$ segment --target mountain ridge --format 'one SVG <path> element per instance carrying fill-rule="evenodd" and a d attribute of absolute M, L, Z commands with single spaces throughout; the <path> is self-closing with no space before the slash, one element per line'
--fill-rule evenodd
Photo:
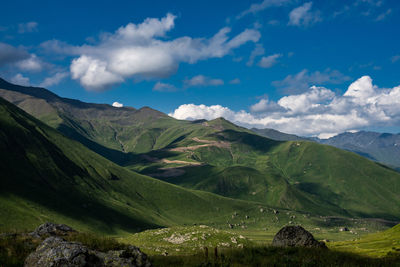
<path fill-rule="evenodd" d="M 143 229 L 179 224 L 199 222 L 220 222 L 235 211 L 257 209 L 257 204 L 223 197 L 205 192 L 189 190 L 132 172 L 111 162 L 88 149 L 79 143 L 69 139 L 54 129 L 44 124 L 10 103 L 0 98 L 0 170 L 2 174 L 0 181 L 0 213 L 3 219 L 0 228 L 5 229 L 32 228 L 39 223 L 49 220 L 66 222 L 78 228 L 106 233 L 133 232 Z"/>
<path fill-rule="evenodd" d="M 57 124 L 47 115 L 38 118 L 59 130 L 67 136 L 80 142 L 97 153 L 130 170 L 190 189 L 205 191 L 227 197 L 303 212 L 311 211 L 316 214 L 341 216 L 378 217 L 397 220 L 400 216 L 400 208 L 392 203 L 400 203 L 400 197 L 395 191 L 400 185 L 400 175 L 389 169 L 349 152 L 308 141 L 293 141 L 283 142 L 265 138 L 245 128 L 237 126 L 222 118 L 209 121 L 180 121 L 147 108 L 120 113 L 121 109 L 111 108 L 104 118 L 89 108 L 79 108 L 78 116 L 72 107 L 69 111 L 68 102 L 61 105 L 51 105 L 60 120 Z M 0 95 L 6 95 L 10 99 L 17 97 L 22 101 L 14 101 L 23 107 L 24 97 L 2 88 Z M 27 110 L 37 108 L 36 104 L 28 106 Z M 35 98 L 33 102 L 46 100 Z"/>

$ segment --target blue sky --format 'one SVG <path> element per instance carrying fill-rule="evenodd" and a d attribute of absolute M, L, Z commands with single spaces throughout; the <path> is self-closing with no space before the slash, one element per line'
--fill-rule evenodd
<path fill-rule="evenodd" d="M 181 119 L 215 118 L 221 116 L 246 127 L 268 127 L 291 133 L 327 137 L 343 131 L 368 130 L 400 132 L 400 15 L 400 2 L 393 0 L 316 1 L 284 0 L 232 1 L 116 1 L 4 1 L 0 25 L 0 76 L 15 83 L 45 87 L 62 96 L 89 102 L 112 104 L 116 102 L 137 108 L 149 106 Z"/>

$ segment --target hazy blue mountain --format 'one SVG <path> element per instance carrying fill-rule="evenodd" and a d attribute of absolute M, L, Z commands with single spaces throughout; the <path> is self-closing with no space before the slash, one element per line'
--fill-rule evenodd
<path fill-rule="evenodd" d="M 355 152 L 370 159 L 374 160 L 398 169 L 400 168 L 400 134 L 381 133 L 364 131 L 354 133 L 346 132 L 327 139 L 316 139 L 316 141 L 320 143 L 334 146 L 343 149 Z"/>
<path fill-rule="evenodd" d="M 296 136 L 298 135 L 284 133 L 274 129 L 268 128 L 260 129 L 256 128 L 252 128 L 251 130 L 256 133 L 265 137 L 278 141 L 288 141 L 305 140 L 309 140 L 308 138 L 304 137 Z"/>

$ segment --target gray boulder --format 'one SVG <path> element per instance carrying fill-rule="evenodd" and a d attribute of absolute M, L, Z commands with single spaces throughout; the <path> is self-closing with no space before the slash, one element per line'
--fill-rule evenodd
<path fill-rule="evenodd" d="M 129 246 L 126 250 L 113 251 L 109 251 L 106 253 L 95 253 L 102 261 L 103 266 L 144 266 L 148 267 L 151 266 L 150 262 L 147 257 L 147 255 L 140 251 L 140 249 L 134 246 Z"/>
<path fill-rule="evenodd" d="M 55 224 L 50 222 L 46 222 L 34 230 L 36 231 L 31 232 L 30 235 L 34 237 L 39 238 L 45 236 L 64 236 L 72 232 L 76 232 L 75 230 L 68 226 L 64 224 Z"/>
<path fill-rule="evenodd" d="M 87 266 L 94 267 L 117 266 L 150 267 L 151 264 L 146 255 L 140 251 L 137 247 L 130 246 L 125 250 L 102 252 L 91 250 L 79 243 L 75 242 L 69 242 L 59 237 L 52 236 L 46 239 L 37 247 L 36 251 L 32 253 L 26 258 L 24 266 L 28 267 L 39 266 L 55 266 L 59 267 L 63 266 L 74 267 L 82 267 Z"/>
<path fill-rule="evenodd" d="M 26 258 L 25 262 L 25 266 L 31 267 L 38 266 L 69 266 L 73 267 L 84 266 L 101 266 L 96 264 L 96 258 L 90 257 L 89 250 L 84 246 L 79 243 L 68 242 L 61 238 L 52 236 L 46 239 L 37 247 L 36 251 L 32 253 Z"/>
<path fill-rule="evenodd" d="M 323 248 L 327 248 L 324 242 L 320 242 L 316 240 L 310 232 L 306 231 L 303 227 L 299 226 L 285 226 L 276 234 L 271 245 L 279 247 L 310 247 Z"/>

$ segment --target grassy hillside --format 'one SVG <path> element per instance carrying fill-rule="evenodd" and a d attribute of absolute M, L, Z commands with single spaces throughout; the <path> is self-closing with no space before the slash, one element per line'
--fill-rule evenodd
<path fill-rule="evenodd" d="M 400 220 L 400 174 L 355 154 L 312 142 L 302 141 L 280 142 L 265 138 L 253 133 L 249 130 L 235 125 L 221 118 L 210 121 L 201 120 L 192 122 L 176 120 L 164 114 L 149 108 L 136 109 L 130 108 L 115 108 L 108 105 L 91 104 L 59 97 L 42 88 L 30 88 L 12 85 L 0 80 L 0 94 L 66 135 L 78 141 L 99 154 L 131 170 L 191 189 L 206 191 L 231 198 L 259 202 L 265 205 L 322 215 L 354 217 L 375 217 L 393 220 Z"/>
<path fill-rule="evenodd" d="M 389 255 L 400 257 L 400 224 L 390 229 L 382 232 L 369 235 L 360 239 L 354 241 L 350 241 L 336 242 L 330 244 L 330 248 L 341 251 L 347 251 L 363 255 L 376 257 L 391 256 Z"/>
<path fill-rule="evenodd" d="M 400 134 L 381 133 L 373 132 L 360 131 L 353 133 L 348 132 L 337 135 L 328 139 L 318 139 L 317 141 L 321 143 L 331 145 L 343 149 L 355 152 L 368 158 L 392 167 L 398 169 L 400 168 Z"/>
<path fill-rule="evenodd" d="M 1 174 L 0 189 L 0 228 L 4 231 L 12 229 L 32 229 L 40 223 L 48 220 L 65 223 L 77 228 L 106 233 L 130 232 L 155 227 L 180 224 L 207 223 L 225 224 L 226 219 L 235 211 L 243 212 L 257 208 L 255 204 L 224 198 L 210 193 L 188 190 L 132 172 L 105 159 L 76 142 L 71 140 L 2 99 L 0 99 L 0 170 Z"/>
<path fill-rule="evenodd" d="M 214 146 L 206 146 L 183 150 L 169 149 L 170 154 L 163 151 L 151 153 L 153 157 L 167 158 L 176 162 L 195 161 L 202 165 L 188 165 L 182 164 L 174 167 L 182 172 L 170 177 L 156 172 L 161 170 L 165 171 L 166 165 L 159 162 L 148 165 L 137 164 L 133 169 L 155 176 L 166 181 L 187 187 L 208 191 L 229 197 L 257 201 L 280 207 L 325 215 L 335 215 L 385 218 L 398 220 L 400 215 L 400 205 L 392 205 L 400 202 L 400 176 L 397 172 L 366 159 L 353 153 L 307 141 L 283 142 L 272 141 L 243 131 L 225 130 L 202 137 L 209 140 L 219 140 Z M 178 148 L 187 147 L 184 140 L 175 144 Z"/>

